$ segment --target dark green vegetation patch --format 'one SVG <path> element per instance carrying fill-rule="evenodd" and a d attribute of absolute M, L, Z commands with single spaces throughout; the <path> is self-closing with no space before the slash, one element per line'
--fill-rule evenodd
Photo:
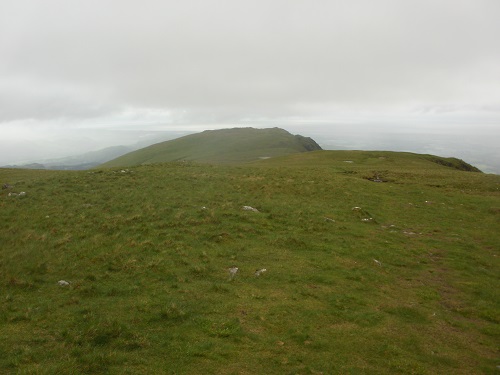
<path fill-rule="evenodd" d="M 0 184 L 11 185 L 0 191 L 0 373 L 225 374 L 461 374 L 496 373 L 498 364 L 499 310 L 500 176 L 460 171 L 435 163 L 424 155 L 376 152 L 320 152 L 294 154 L 243 166 L 198 165 L 187 162 L 149 165 L 132 168 L 71 172 L 16 170 L 0 170 Z"/>

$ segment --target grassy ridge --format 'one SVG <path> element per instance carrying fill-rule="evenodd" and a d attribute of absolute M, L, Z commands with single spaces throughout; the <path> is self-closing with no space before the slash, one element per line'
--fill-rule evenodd
<path fill-rule="evenodd" d="M 219 166 L 176 163 L 141 166 L 122 171 L 110 169 L 82 172 L 0 170 L 0 182 L 14 185 L 0 193 L 0 302 L 0 373 L 145 373 L 216 374 L 401 373 L 494 373 L 498 361 L 499 307 L 498 255 L 500 204 L 500 176 L 456 171 L 416 155 L 391 153 L 323 152 L 295 155 L 244 166 Z M 234 266 L 241 268 L 232 281 L 227 268 Z M 256 278 L 254 270 L 265 267 L 269 271 Z M 72 282 L 69 287 L 61 287 L 56 282 L 62 279 Z M 26 191 L 25 197 L 7 196 L 11 192 Z M 257 208 L 259 212 L 243 211 L 245 204 Z"/>
<path fill-rule="evenodd" d="M 162 162 L 169 162 L 182 160 L 202 162 L 232 164 L 258 160 L 263 157 L 272 157 L 321 149 L 312 139 L 297 135 L 295 136 L 284 130 L 278 128 L 264 129 L 242 128 L 206 131 L 186 136 L 169 141 L 160 143 L 135 151 L 103 164 L 102 167 L 123 167 Z"/>

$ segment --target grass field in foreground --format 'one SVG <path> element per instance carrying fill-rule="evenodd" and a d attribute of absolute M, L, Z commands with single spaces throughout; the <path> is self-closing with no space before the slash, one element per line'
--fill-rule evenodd
<path fill-rule="evenodd" d="M 0 184 L 9 183 L 13 188 L 0 191 L 0 373 L 51 374 L 62 373 L 165 374 L 464 374 L 497 373 L 500 305 L 499 260 L 500 176 L 457 171 L 413 154 L 327 151 L 301 154 L 244 166 L 219 166 L 172 163 L 130 168 L 72 172 L 13 170 L 0 170 Z M 233 280 L 227 268 L 240 267 Z M 261 276 L 254 276 L 255 269 L 267 268 Z M 242 206 L 252 206 L 260 212 L 244 211 Z M 58 286 L 59 279 L 69 281 L 69 286 Z M 7 195 L 26 191 L 24 196 Z"/>

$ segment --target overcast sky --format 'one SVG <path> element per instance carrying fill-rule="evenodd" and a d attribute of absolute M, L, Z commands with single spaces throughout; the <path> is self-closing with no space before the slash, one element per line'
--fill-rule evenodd
<path fill-rule="evenodd" d="M 334 139 L 344 128 L 366 132 L 388 131 L 412 133 L 477 133 L 500 140 L 500 0 L 157 0 L 74 0 L 0 0 L 0 163 L 28 157 L 39 140 L 47 140 L 53 150 L 64 153 L 68 145 L 77 150 L 74 138 L 88 139 L 77 143 L 82 147 L 99 147 L 106 143 L 93 138 L 99 129 L 194 130 L 233 126 L 278 126 L 307 135 L 321 131 Z"/>

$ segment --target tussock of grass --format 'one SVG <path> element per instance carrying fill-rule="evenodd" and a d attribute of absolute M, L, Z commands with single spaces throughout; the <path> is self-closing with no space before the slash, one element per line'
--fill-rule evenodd
<path fill-rule="evenodd" d="M 77 172 L 0 170 L 0 183 L 12 184 L 11 190 L 28 192 L 21 200 L 0 190 L 0 373 L 267 373 L 423 373 L 494 373 L 497 364 L 499 294 L 498 271 L 499 176 L 455 170 L 412 154 L 368 152 L 311 152 L 242 166 L 219 166 L 173 163 L 130 168 L 126 173 L 111 169 Z M 240 268 L 233 278 L 227 269 L 235 266 Z M 260 212 L 244 211 L 242 206 L 253 206 Z M 69 286 L 58 286 L 58 280 L 69 280 Z M 268 271 L 256 277 L 255 271 L 264 267 Z M 386 182 L 373 182 L 374 175 Z"/>

